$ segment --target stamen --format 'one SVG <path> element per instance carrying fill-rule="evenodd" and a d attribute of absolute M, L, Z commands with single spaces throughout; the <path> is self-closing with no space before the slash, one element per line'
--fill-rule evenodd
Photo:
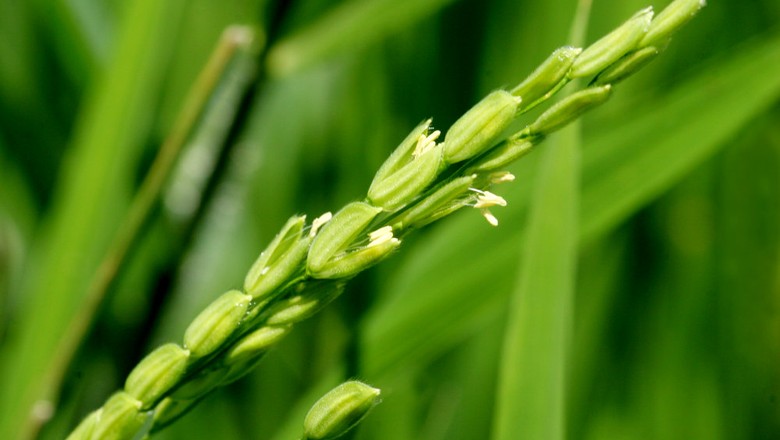
<path fill-rule="evenodd" d="M 492 226 L 498 226 L 498 220 L 489 210 L 485 209 L 480 209 L 482 215 L 488 223 Z"/>
<path fill-rule="evenodd" d="M 486 208 L 494 206 L 506 206 L 507 204 L 506 200 L 499 196 L 488 191 L 484 191 L 473 189 L 471 189 L 479 194 L 476 202 L 474 206 L 476 208 Z"/>
<path fill-rule="evenodd" d="M 441 134 L 441 131 L 436 130 L 427 136 L 421 134 L 418 139 L 416 144 L 415 149 L 412 155 L 414 158 L 418 157 L 436 145 L 436 141 Z"/>
<path fill-rule="evenodd" d="M 309 235 L 312 237 L 314 237 L 322 226 L 326 223 L 331 220 L 332 216 L 332 212 L 327 212 L 322 215 L 318 217 L 313 220 L 311 229 Z"/>
<path fill-rule="evenodd" d="M 392 226 L 387 225 L 368 234 L 370 241 L 366 248 L 383 244 L 389 241 L 394 240 L 398 241 L 393 235 Z"/>
<path fill-rule="evenodd" d="M 515 176 L 511 173 L 506 171 L 494 173 L 489 176 L 491 183 L 496 184 L 511 182 L 515 180 Z"/>
<path fill-rule="evenodd" d="M 372 242 L 373 241 L 379 238 L 388 233 L 392 233 L 392 226 L 388 225 L 376 230 L 369 233 L 369 238 Z"/>

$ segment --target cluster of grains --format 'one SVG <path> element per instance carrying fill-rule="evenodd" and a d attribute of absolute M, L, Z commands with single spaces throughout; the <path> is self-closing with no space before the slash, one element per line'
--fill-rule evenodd
<path fill-rule="evenodd" d="M 493 185 L 514 180 L 502 168 L 531 151 L 544 137 L 609 99 L 613 85 L 641 68 L 665 47 L 671 34 L 688 21 L 705 4 L 700 0 L 676 0 L 654 18 L 651 7 L 640 11 L 622 25 L 586 49 L 564 47 L 557 50 L 515 89 L 494 91 L 468 111 L 448 129 L 439 143 L 440 131 L 431 131 L 431 120 L 424 121 L 411 132 L 379 169 L 363 201 L 352 202 L 333 215 L 328 213 L 307 224 L 305 216 L 293 216 L 255 262 L 246 276 L 243 291 L 234 290 L 224 293 L 198 315 L 185 331 L 181 345 L 172 343 L 161 346 L 144 358 L 127 377 L 124 388 L 110 397 L 103 406 L 89 415 L 71 434 L 68 439 L 138 439 L 173 422 L 215 388 L 236 380 L 249 372 L 267 350 L 287 334 L 295 324 L 312 315 L 341 293 L 347 280 L 385 258 L 399 247 L 404 234 L 467 206 L 479 209 L 490 224 L 498 224 L 488 208 L 507 205 L 505 200 L 487 190 Z M 518 133 L 506 133 L 517 116 L 546 101 L 572 79 L 592 77 L 590 84 L 555 104 Z"/>

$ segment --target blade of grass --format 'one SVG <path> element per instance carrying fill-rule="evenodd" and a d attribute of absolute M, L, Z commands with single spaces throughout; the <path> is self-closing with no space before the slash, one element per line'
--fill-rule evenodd
<path fill-rule="evenodd" d="M 149 129 L 149 116 L 164 70 L 165 62 L 174 40 L 172 36 L 184 1 L 160 2 L 152 0 L 139 0 L 128 6 L 122 34 L 117 46 L 117 56 L 100 85 L 93 90 L 82 115 L 68 159 L 64 162 L 58 192 L 44 231 L 39 237 L 23 291 L 26 300 L 16 319 L 17 324 L 3 351 L 2 396 L 0 400 L 0 438 L 29 438 L 53 410 L 50 399 L 53 389 L 43 376 L 67 323 L 80 306 L 89 277 L 95 270 L 114 231 L 114 227 L 127 205 L 127 197 L 134 177 L 132 172 Z"/>
<path fill-rule="evenodd" d="M 701 74 L 675 87 L 654 102 L 639 106 L 626 123 L 605 128 L 599 135 L 586 138 L 587 147 L 584 152 L 581 239 L 593 239 L 612 229 L 677 182 L 683 176 L 723 147 L 749 121 L 777 100 L 780 94 L 780 36 L 772 35 L 745 46 L 740 53 L 700 67 Z M 483 319 L 493 319 L 505 304 L 504 294 L 510 286 L 503 275 L 512 271 L 517 257 L 515 239 L 499 232 L 485 235 L 474 234 L 475 225 L 467 217 L 440 228 L 411 253 L 384 289 L 388 299 L 366 319 L 362 342 L 364 371 L 368 374 L 389 374 L 431 357 L 458 342 Z M 517 196 L 510 200 L 514 208 L 502 223 L 511 225 L 524 215 L 524 199 L 527 189 L 519 186 Z M 524 172 L 532 175 L 533 156 L 526 161 Z M 454 329 L 449 328 L 452 322 L 471 323 Z M 470 271 L 452 271 L 451 267 L 472 267 Z M 480 295 L 475 295 L 469 286 L 479 286 Z M 518 172 L 518 181 L 524 181 L 522 174 Z"/>
<path fill-rule="evenodd" d="M 341 3 L 313 23 L 282 39 L 269 50 L 267 62 L 267 69 L 270 75 L 278 77 L 289 75 L 306 67 L 334 56 L 363 48 L 435 12 L 454 0 L 381 0 L 359 1 L 354 0 Z"/>
<path fill-rule="evenodd" d="M 564 380 L 570 333 L 576 255 L 579 163 L 579 155 L 576 128 L 570 127 L 550 140 L 543 157 L 538 176 L 534 183 L 535 188 L 519 272 L 520 279 L 510 298 L 497 390 L 493 438 L 497 440 L 506 440 L 520 437 L 554 439 L 562 439 L 564 435 Z"/>
<path fill-rule="evenodd" d="M 566 366 L 570 356 L 569 351 L 577 255 L 580 185 L 581 123 L 577 121 L 550 138 L 547 147 L 543 150 L 539 172 L 535 180 L 525 241 L 522 246 L 518 283 L 511 294 L 496 388 L 496 408 L 491 439 L 508 440 L 522 437 L 557 440 L 565 438 Z M 590 0 L 581 0 L 578 5 L 571 31 L 571 39 L 574 46 L 582 46 L 590 10 Z"/>

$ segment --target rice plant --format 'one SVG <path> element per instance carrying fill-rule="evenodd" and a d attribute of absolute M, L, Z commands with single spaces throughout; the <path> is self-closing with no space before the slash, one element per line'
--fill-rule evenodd
<path fill-rule="evenodd" d="M 360 378 L 382 389 L 383 402 L 349 435 L 355 438 L 771 438 L 777 435 L 775 314 L 778 289 L 777 148 L 771 116 L 780 91 L 778 42 L 772 19 L 779 11 L 770 3 L 713 3 L 688 24 L 700 1 L 648 6 L 637 2 L 384 1 L 302 2 L 159 2 L 139 0 L 120 6 L 86 2 L 49 8 L 39 2 L 3 5 L 4 60 L 0 67 L 2 198 L 0 370 L 0 438 L 45 438 L 76 438 L 130 438 L 150 431 L 153 438 L 295 438 L 315 436 L 307 410 L 316 399 L 345 379 Z"/>

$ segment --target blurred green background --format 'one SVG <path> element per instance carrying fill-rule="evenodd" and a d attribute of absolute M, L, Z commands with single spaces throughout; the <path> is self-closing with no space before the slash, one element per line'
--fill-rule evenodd
<path fill-rule="evenodd" d="M 188 322 L 219 293 L 241 285 L 246 269 L 290 214 L 316 215 L 363 197 L 376 168 L 413 126 L 431 115 L 437 128 L 445 128 L 489 90 L 518 83 L 555 48 L 565 44 L 577 4 L 570 0 L 224 0 L 116 1 L 0 0 L 0 438 L 63 438 L 86 413 L 101 405 L 139 359 L 159 343 L 179 340 Z M 577 274 L 569 327 L 563 339 L 538 331 L 545 351 L 565 344 L 565 438 L 577 439 L 780 439 L 780 1 L 712 0 L 652 65 L 617 87 L 611 101 L 583 119 Z M 357 378 L 383 389 L 383 402 L 351 436 L 358 439 L 488 439 L 493 431 L 509 303 L 521 276 L 521 257 L 539 154 L 532 154 L 511 169 L 519 179 L 498 189 L 510 206 L 495 212 L 502 224 L 491 229 L 476 212 L 462 212 L 410 237 L 396 256 L 354 280 L 338 302 L 297 328 L 248 378 L 215 393 L 157 439 L 296 439 L 306 410 L 323 392 L 345 378 Z M 259 68 L 250 87 L 234 77 L 220 80 L 240 91 L 208 102 L 216 121 L 198 119 L 203 137 L 192 136 L 161 198 L 139 234 L 62 380 L 51 379 L 68 322 L 87 309 L 86 292 L 144 177 L 225 27 L 236 24 L 250 25 L 265 44 L 253 61 Z M 591 13 L 587 41 L 593 41 L 648 4 L 645 0 L 595 0 Z M 252 67 L 231 65 L 229 72 L 252 73 Z M 522 365 L 534 365 L 534 352 L 526 350 Z M 514 398 L 534 407 L 534 395 Z M 552 271 L 539 278 L 566 276 Z"/>

